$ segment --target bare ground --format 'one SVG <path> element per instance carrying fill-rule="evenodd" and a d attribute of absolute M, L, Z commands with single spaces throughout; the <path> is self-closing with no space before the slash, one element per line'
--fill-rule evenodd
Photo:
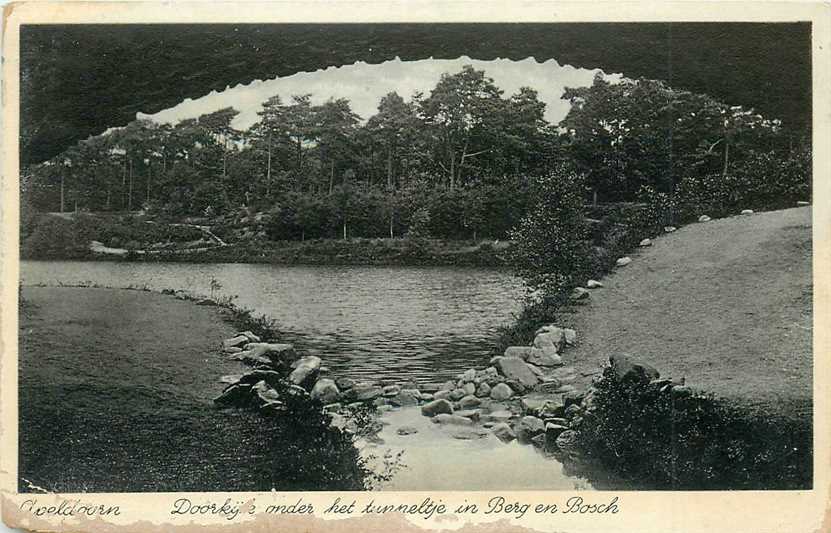
<path fill-rule="evenodd" d="M 812 279 L 811 210 L 807 207 L 729 218 L 693 224 L 655 239 L 653 245 L 632 255 L 633 262 L 604 279 L 604 288 L 592 291 L 590 300 L 560 320 L 580 333 L 579 345 L 565 354 L 565 361 L 587 375 L 596 371 L 613 353 L 628 353 L 656 367 L 663 376 L 685 377 L 687 384 L 756 410 L 810 417 L 812 407 Z"/>

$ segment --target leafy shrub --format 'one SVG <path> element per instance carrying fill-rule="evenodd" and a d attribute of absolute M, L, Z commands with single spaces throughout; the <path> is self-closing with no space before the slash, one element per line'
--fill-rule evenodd
<path fill-rule="evenodd" d="M 775 417 L 753 413 L 705 394 L 675 395 L 654 385 L 633 380 L 619 382 L 614 379 L 611 368 L 607 368 L 601 379 L 596 382 L 592 410 L 584 416 L 578 431 L 581 445 L 591 458 L 606 465 L 620 475 L 648 487 L 660 489 L 789 489 L 810 487 L 812 472 L 812 432 L 810 420 L 797 420 L 790 417 Z"/>
<path fill-rule="evenodd" d="M 559 165 L 547 175 L 535 179 L 532 208 L 510 235 L 516 244 L 512 249 L 512 264 L 531 290 L 540 292 L 544 298 L 559 298 L 567 290 L 585 279 L 589 271 L 590 259 L 590 246 L 587 240 L 588 234 L 584 217 L 582 196 L 584 177 L 565 165 Z"/>

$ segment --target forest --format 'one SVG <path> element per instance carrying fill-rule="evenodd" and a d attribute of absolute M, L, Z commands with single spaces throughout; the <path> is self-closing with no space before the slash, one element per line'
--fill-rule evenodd
<path fill-rule="evenodd" d="M 382 98 L 373 117 L 356 116 L 347 99 L 333 99 L 314 105 L 312 94 L 294 95 L 288 102 L 275 95 L 264 103 L 257 123 L 244 132 L 232 126 L 238 111 L 231 107 L 171 125 L 141 119 L 82 141 L 50 160 L 21 169 L 21 195 L 24 212 L 143 213 L 158 220 L 174 222 L 193 216 L 221 222 L 242 212 L 266 214 L 266 238 L 273 241 L 424 236 L 442 239 L 507 239 L 541 195 L 539 180 L 564 165 L 580 175 L 578 194 L 588 206 L 615 203 L 645 203 L 666 197 L 674 205 L 672 217 L 688 218 L 706 211 L 715 217 L 738 207 L 772 208 L 810 197 L 810 139 L 804 131 L 790 131 L 778 120 L 703 95 L 674 89 L 659 81 L 643 79 L 610 83 L 599 73 L 590 87 L 568 88 L 561 97 L 569 101 L 572 109 L 558 125 L 544 119 L 545 105 L 531 86 L 507 96 L 485 72 L 466 65 L 460 72 L 444 74 L 429 94 L 417 93 L 406 99 L 393 91 Z"/>

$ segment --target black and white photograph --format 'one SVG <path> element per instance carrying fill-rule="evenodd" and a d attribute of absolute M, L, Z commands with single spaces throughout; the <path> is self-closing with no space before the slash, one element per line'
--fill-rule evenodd
<path fill-rule="evenodd" d="M 22 24 L 19 31 L 19 107 L 17 203 L 17 265 L 17 491 L 33 511 L 45 494 L 251 492 L 568 491 L 579 495 L 639 491 L 810 491 L 815 488 L 813 207 L 815 193 L 814 146 L 812 22 L 761 22 L 227 23 Z M 572 513 L 617 513 L 618 499 L 603 498 L 591 506 L 569 499 Z M 187 499 L 177 501 L 170 514 L 198 514 Z M 487 505 L 511 507 L 510 496 Z"/>

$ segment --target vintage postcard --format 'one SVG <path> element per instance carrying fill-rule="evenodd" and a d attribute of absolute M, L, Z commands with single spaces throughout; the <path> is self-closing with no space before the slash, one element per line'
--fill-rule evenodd
<path fill-rule="evenodd" d="M 240 531 L 829 532 L 828 306 L 831 7 L 822 2 L 22 2 L 6 5 L 3 18 L 2 271 L 1 515 L 7 527 L 36 531 Z"/>

